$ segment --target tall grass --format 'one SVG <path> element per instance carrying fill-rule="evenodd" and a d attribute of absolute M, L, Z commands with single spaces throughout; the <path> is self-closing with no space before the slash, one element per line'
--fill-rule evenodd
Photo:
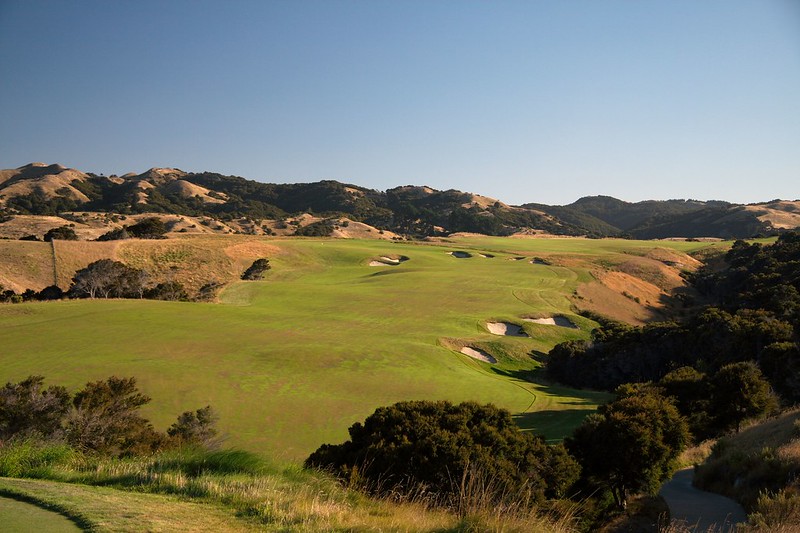
<path fill-rule="evenodd" d="M 468 532 L 514 532 L 571 533 L 576 530 L 570 512 L 546 513 L 529 505 L 526 500 L 502 504 L 491 494 L 491 481 L 478 475 L 466 476 L 459 482 L 461 490 L 453 501 L 443 502 L 434 495 L 419 493 L 411 497 L 375 499 L 341 485 L 328 476 L 318 472 L 304 470 L 298 466 L 279 467 L 252 454 L 237 450 L 207 451 L 192 449 L 169 452 L 146 458 L 109 459 L 86 456 L 63 446 L 25 442 L 0 447 L 0 475 L 15 477 L 32 477 L 66 482 L 106 486 L 118 489 L 180 496 L 230 508 L 235 514 L 270 530 L 313 531 L 354 530 Z M 442 508 L 443 504 L 454 505 L 453 510 Z"/>

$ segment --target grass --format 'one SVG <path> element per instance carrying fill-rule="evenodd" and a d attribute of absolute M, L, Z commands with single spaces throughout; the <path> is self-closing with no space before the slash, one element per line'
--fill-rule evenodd
<path fill-rule="evenodd" d="M 31 503 L 16 498 L 24 498 L 24 496 L 11 491 L 5 492 L 0 487 L 0 522 L 5 530 L 20 532 L 37 530 L 55 533 L 63 533 L 79 532 L 83 529 L 66 516 Z"/>
<path fill-rule="evenodd" d="M 0 478 L 0 493 L 59 510 L 87 530 L 118 531 L 413 531 L 461 532 L 474 531 L 540 531 L 544 533 L 564 533 L 572 531 L 570 515 L 561 514 L 556 518 L 522 506 L 499 507 L 485 504 L 489 501 L 479 490 L 470 492 L 463 508 L 447 511 L 434 506 L 424 496 L 408 501 L 375 500 L 340 485 L 325 475 L 292 467 L 283 468 L 254 459 L 242 462 L 243 452 L 215 452 L 185 451 L 167 453 L 157 457 L 120 460 L 97 459 L 79 456 L 49 463 L 47 468 L 28 472 L 50 479 L 42 480 Z M 197 462 L 205 464 L 208 469 L 194 470 Z"/>
<path fill-rule="evenodd" d="M 159 429 L 167 427 L 180 412 L 210 404 L 221 414 L 220 429 L 229 436 L 227 444 L 291 461 L 301 459 L 322 443 L 344 441 L 347 427 L 371 413 L 376 407 L 410 399 L 472 400 L 493 403 L 514 413 L 522 427 L 558 440 L 569 432 L 608 395 L 553 386 L 543 380 L 532 354 L 542 354 L 563 340 L 587 338 L 593 323 L 574 314 L 569 297 L 580 283 L 591 280 L 590 270 L 597 261 L 619 261 L 621 255 L 646 253 L 655 243 L 619 240 L 463 238 L 441 243 L 395 243 L 380 241 L 305 239 L 273 239 L 235 236 L 123 242 L 113 253 L 140 266 L 202 276 L 207 268 L 228 280 L 260 255 L 268 255 L 273 268 L 262 282 L 235 282 L 222 293 L 220 304 L 137 301 L 70 301 L 0 306 L 0 380 L 16 381 L 35 373 L 73 389 L 109 375 L 136 376 L 143 391 L 155 399 L 144 411 Z M 498 365 L 484 364 L 445 347 L 444 338 L 477 344 L 497 357 Z M 502 338 L 489 334 L 484 325 L 491 319 L 521 323 L 532 338 Z M 581 329 L 571 329 L 520 322 L 522 316 L 549 316 L 557 313 L 571 318 Z M 371 258 L 400 253 L 411 259 L 399 266 L 369 267 Z M 456 259 L 446 252 L 462 249 L 493 254 L 495 258 Z M 685 252 L 699 249 L 705 243 L 661 242 L 656 245 Z M 516 255 L 547 258 L 553 266 L 507 260 Z M 85 257 L 96 255 L 89 248 L 101 243 L 80 243 Z"/>

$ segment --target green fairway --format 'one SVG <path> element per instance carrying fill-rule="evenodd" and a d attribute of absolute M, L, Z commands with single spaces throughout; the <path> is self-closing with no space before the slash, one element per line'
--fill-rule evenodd
<path fill-rule="evenodd" d="M 45 531 L 55 533 L 81 532 L 81 530 L 77 525 L 63 515 L 42 508 L 32 504 L 5 497 L 0 496 L 0 523 L 5 531 L 11 531 L 19 533 Z"/>
<path fill-rule="evenodd" d="M 154 399 L 144 412 L 162 430 L 181 412 L 210 404 L 220 413 L 220 429 L 229 437 L 226 443 L 288 460 L 302 459 L 322 443 L 344 441 L 347 427 L 382 405 L 412 399 L 492 402 L 513 412 L 522 426 L 553 438 L 563 437 L 607 395 L 550 386 L 533 371 L 538 365 L 530 355 L 545 352 L 560 341 L 588 337 L 592 322 L 573 314 L 568 298 L 579 282 L 591 279 L 585 266 L 565 267 L 529 263 L 533 256 L 599 257 L 638 252 L 660 246 L 686 251 L 708 245 L 703 243 L 655 243 L 615 240 L 464 238 L 445 243 L 398 243 L 375 241 L 308 239 L 266 240 L 280 251 L 270 258 L 273 268 L 262 282 L 237 282 L 225 289 L 218 304 L 122 300 L 68 301 L 0 306 L 0 381 L 16 381 L 35 373 L 71 388 L 112 375 L 137 377 L 141 389 Z M 521 323 L 531 338 L 503 337 L 490 334 L 484 324 L 491 319 Z M 557 313 L 571 318 L 581 329 L 575 329 L 521 322 L 520 316 L 550 316 Z M 485 349 L 498 359 L 496 366 L 480 362 L 450 348 L 461 342 Z M 397 266 L 369 266 L 370 261 L 385 255 L 404 255 L 410 259 Z M 447 253 L 462 250 L 474 255 L 462 260 Z M 509 260 L 522 253 L 527 260 Z"/>

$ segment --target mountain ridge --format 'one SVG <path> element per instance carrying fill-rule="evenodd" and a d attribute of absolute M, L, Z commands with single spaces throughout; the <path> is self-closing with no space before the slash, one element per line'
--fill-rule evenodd
<path fill-rule="evenodd" d="M 31 163 L 15 169 L 0 170 L 0 215 L 7 217 L 19 215 L 54 215 L 75 211 L 90 211 L 131 215 L 149 213 L 210 217 L 225 222 L 240 218 L 280 221 L 306 213 L 326 220 L 341 216 L 383 230 L 411 236 L 429 236 L 463 232 L 503 235 L 519 233 L 542 233 L 573 236 L 653 238 L 686 237 L 744 238 L 775 233 L 800 226 L 800 201 L 778 200 L 744 205 L 717 200 L 706 201 L 674 199 L 628 202 L 608 196 L 584 196 L 570 204 L 560 206 L 535 203 L 511 205 L 490 197 L 454 189 L 440 191 L 428 186 L 404 185 L 382 191 L 334 180 L 300 183 L 267 183 L 211 172 L 186 172 L 177 168 L 155 167 L 140 173 L 104 176 L 65 167 L 59 164 Z"/>

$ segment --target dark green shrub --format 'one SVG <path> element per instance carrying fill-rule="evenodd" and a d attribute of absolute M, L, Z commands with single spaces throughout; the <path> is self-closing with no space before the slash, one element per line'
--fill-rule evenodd
<path fill-rule="evenodd" d="M 168 282 L 159 283 L 155 286 L 145 291 L 144 297 L 148 299 L 171 301 L 189 301 L 189 296 L 183 285 L 176 281 L 170 281 Z"/>
<path fill-rule="evenodd" d="M 463 479 L 477 474 L 491 489 L 495 500 L 524 497 L 537 502 L 546 497 L 560 497 L 577 478 L 578 466 L 561 446 L 549 447 L 541 437 L 521 432 L 514 423 L 509 412 L 490 405 L 480 405 L 470 402 L 454 405 L 448 402 L 409 401 L 378 409 L 362 423 L 355 423 L 349 430 L 351 440 L 339 445 L 323 445 L 306 460 L 305 466 L 329 470 L 342 479 L 373 493 L 384 495 L 393 493 L 411 495 L 419 491 L 432 492 L 446 499 L 458 496 Z"/>
<path fill-rule="evenodd" d="M 254 261 L 250 267 L 242 274 L 241 279 L 244 280 L 261 280 L 265 272 L 271 269 L 268 258 L 261 258 Z"/>
<path fill-rule="evenodd" d="M 216 440 L 217 431 L 215 427 L 218 417 L 210 405 L 192 412 L 190 411 L 185 412 L 178 416 L 177 421 L 166 431 L 176 444 L 180 446 L 189 445 L 200 446 L 204 448 L 210 448 L 215 447 L 218 443 Z"/>
<path fill-rule="evenodd" d="M 68 226 L 61 226 L 63 227 L 55 228 L 51 229 L 45 233 L 43 240 L 47 242 L 54 240 L 69 240 L 73 241 L 78 240 L 78 236 L 72 228 Z"/>

